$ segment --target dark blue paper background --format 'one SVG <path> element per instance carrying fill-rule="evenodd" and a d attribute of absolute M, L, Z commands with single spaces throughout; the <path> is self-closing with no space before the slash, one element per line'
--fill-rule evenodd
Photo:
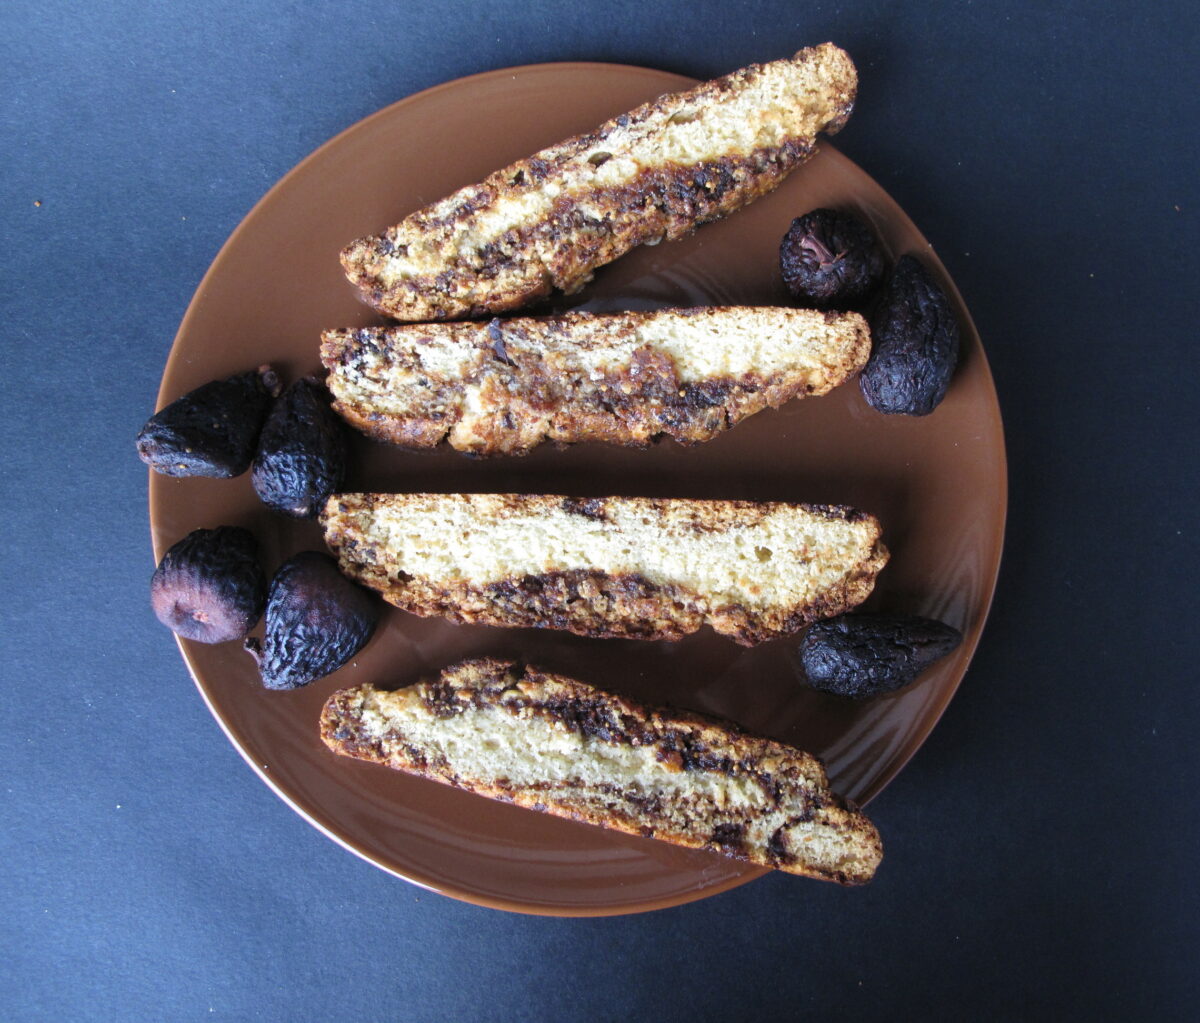
<path fill-rule="evenodd" d="M 544 1020 L 917 1019 L 1195 1019 L 1197 998 L 1197 822 L 1196 459 L 1199 17 L 1193 4 L 508 2 L 414 5 L 373 0 L 174 4 L 11 1 L 0 8 L 0 325 L 3 329 L 3 586 L 0 590 L 5 738 L 0 751 L 0 1015 L 10 1020 Z M 884 185 L 933 241 L 971 306 L 997 379 L 1009 442 L 1012 498 L 1006 560 L 992 619 L 965 685 L 925 748 L 872 807 L 889 855 L 874 885 L 856 892 L 774 876 L 705 902 L 639 917 L 585 921 L 522 918 L 427 895 L 353 858 L 303 822 L 254 778 L 205 710 L 170 639 L 147 609 L 146 473 L 132 450 L 186 302 L 222 241 L 269 186 L 321 142 L 371 111 L 427 86 L 480 70 L 548 60 L 616 60 L 706 77 L 830 38 L 848 48 L 861 68 L 860 104 L 838 146 Z"/>

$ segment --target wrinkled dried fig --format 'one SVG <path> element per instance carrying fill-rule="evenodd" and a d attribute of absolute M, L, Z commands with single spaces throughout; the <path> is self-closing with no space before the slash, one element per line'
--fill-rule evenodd
<path fill-rule="evenodd" d="M 295 689 L 327 675 L 346 664 L 368 641 L 378 621 L 379 609 L 373 596 L 341 574 L 334 559 L 326 554 L 310 551 L 295 555 L 280 567 L 271 582 L 267 604 L 265 637 L 261 644 L 254 637 L 245 640 L 245 647 L 257 661 L 264 686 L 271 689 Z"/>
<path fill-rule="evenodd" d="M 156 472 L 173 477 L 197 476 L 227 478 L 239 475 L 248 469 L 254 456 L 257 440 L 274 398 L 279 392 L 279 381 L 268 365 L 259 369 L 202 385 L 166 406 L 149 419 L 137 436 L 138 455 Z"/>
<path fill-rule="evenodd" d="M 780 246 L 780 268 L 785 285 L 797 300 L 812 307 L 846 309 L 859 305 L 876 288 L 883 276 L 885 265 L 884 253 L 873 232 L 858 217 L 846 212 L 824 208 L 814 210 L 793 221 Z"/>
<path fill-rule="evenodd" d="M 324 387 L 317 381 L 307 378 L 296 381 L 275 404 L 262 430 L 252 469 L 252 483 L 260 499 L 273 510 L 298 518 L 315 517 L 329 496 L 339 489 L 344 478 L 347 445 L 344 425 L 332 410 Z"/>
<path fill-rule="evenodd" d="M 947 390 L 957 362 L 959 347 L 958 327 L 947 297 L 922 264 L 910 255 L 899 260 L 886 285 L 871 323 L 873 350 L 867 365 L 860 375 L 860 387 L 869 404 L 878 411 L 889 414 L 928 415 L 941 402 Z"/>
<path fill-rule="evenodd" d="M 915 616 L 864 613 L 843 615 L 813 624 L 800 642 L 799 659 L 807 680 L 814 688 L 839 695 L 864 698 L 899 689 L 913 682 L 924 669 L 956 648 L 963 637 L 958 630 L 939 621 Z"/>
<path fill-rule="evenodd" d="M 216 643 L 243 638 L 259 620 L 266 600 L 267 588 L 266 578 L 258 560 L 258 546 L 252 534 L 243 528 L 225 526 L 214 529 L 197 529 L 168 549 L 151 580 L 151 602 L 156 615 L 162 623 L 184 638 L 206 643 Z"/>

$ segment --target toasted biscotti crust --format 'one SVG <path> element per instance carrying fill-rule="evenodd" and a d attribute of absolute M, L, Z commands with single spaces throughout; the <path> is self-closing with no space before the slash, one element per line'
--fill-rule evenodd
<path fill-rule="evenodd" d="M 844 612 L 865 600 L 888 557 L 877 519 L 855 509 L 833 506 L 643 498 L 575 498 L 546 495 L 480 494 L 339 494 L 330 498 L 321 517 L 327 545 L 336 552 L 342 570 L 402 609 L 423 616 L 442 616 L 458 623 L 561 629 L 585 636 L 675 640 L 707 625 L 747 646 L 792 633 L 813 621 Z"/>
<path fill-rule="evenodd" d="M 853 108 L 858 76 L 848 55 L 830 43 L 800 51 L 791 59 L 753 65 L 684 92 L 665 95 L 584 134 L 550 147 L 414 213 L 382 234 L 353 241 L 341 254 L 345 273 L 374 307 L 401 321 L 428 321 L 480 316 L 515 309 L 556 289 L 571 292 L 585 284 L 595 270 L 641 244 L 680 238 L 701 224 L 723 217 L 772 190 L 814 151 L 817 133 L 839 131 Z"/>
<path fill-rule="evenodd" d="M 336 753 L 380 764 L 530 809 L 693 848 L 702 848 L 787 872 L 851 885 L 869 882 L 883 854 L 878 832 L 867 818 L 831 792 L 822 764 L 811 755 L 770 740 L 746 735 L 733 726 L 684 712 L 647 707 L 560 675 L 487 657 L 462 663 L 443 671 L 438 679 L 388 693 L 367 685 L 334 693 L 323 709 L 320 727 L 323 740 Z"/>
<path fill-rule="evenodd" d="M 545 440 L 565 445 L 589 440 L 641 447 L 664 435 L 686 444 L 707 441 L 752 414 L 797 397 L 823 395 L 863 368 L 871 350 L 868 326 L 859 314 L 772 307 L 720 307 L 606 314 L 571 313 L 563 316 L 325 331 L 321 351 L 337 413 L 373 438 L 413 447 L 432 447 L 446 440 L 455 449 L 477 455 L 524 454 Z"/>

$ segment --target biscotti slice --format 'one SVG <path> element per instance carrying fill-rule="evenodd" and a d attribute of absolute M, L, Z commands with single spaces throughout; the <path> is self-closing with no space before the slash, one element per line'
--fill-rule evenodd
<path fill-rule="evenodd" d="M 771 740 L 748 736 L 728 725 L 683 712 L 645 707 L 575 680 L 488 657 L 464 662 L 443 671 L 438 679 L 388 693 L 367 685 L 337 692 L 326 702 L 321 719 L 321 737 L 334 752 L 415 774 L 489 797 L 559 816 L 693 848 L 714 850 L 755 864 L 849 885 L 869 882 L 883 854 L 878 833 L 870 821 L 831 792 L 821 761 L 806 753 Z"/>
<path fill-rule="evenodd" d="M 343 571 L 402 609 L 423 616 L 442 616 L 459 623 L 560 629 L 587 636 L 674 640 L 706 624 L 747 646 L 791 633 L 816 620 L 843 612 L 866 600 L 887 557 L 876 518 L 847 507 L 730 501 L 500 494 L 339 494 L 330 498 L 321 517 L 327 545 L 336 552 Z"/>
<path fill-rule="evenodd" d="M 829 43 L 801 51 L 792 58 L 748 67 L 684 92 L 665 95 L 584 134 L 543 150 L 414 213 L 382 235 L 356 240 L 341 253 L 347 276 L 376 308 L 403 321 L 442 320 L 484 315 L 514 309 L 557 288 L 570 293 L 585 284 L 595 270 L 640 244 L 680 238 L 701 224 L 725 216 L 772 190 L 814 151 L 817 133 L 840 130 L 852 110 L 858 80 L 853 63 L 843 51 Z"/>
<path fill-rule="evenodd" d="M 432 447 L 445 440 L 455 449 L 479 455 L 522 454 L 545 441 L 567 444 L 590 440 L 640 447 L 665 434 L 685 444 L 706 441 L 750 415 L 798 396 L 824 394 L 862 369 L 871 353 L 870 332 L 860 315 L 774 307 L 719 307 L 594 315 L 582 312 L 554 317 L 380 327 L 324 332 L 321 352 L 336 410 L 351 424 L 374 438 L 412 447 Z"/>

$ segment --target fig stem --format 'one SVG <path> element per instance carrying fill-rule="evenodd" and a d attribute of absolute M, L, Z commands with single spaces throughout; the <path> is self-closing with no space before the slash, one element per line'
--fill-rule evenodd
<path fill-rule="evenodd" d="M 261 671 L 262 659 L 261 643 L 255 637 L 247 637 L 244 641 L 243 646 L 244 650 L 252 657 L 256 665 Z"/>

